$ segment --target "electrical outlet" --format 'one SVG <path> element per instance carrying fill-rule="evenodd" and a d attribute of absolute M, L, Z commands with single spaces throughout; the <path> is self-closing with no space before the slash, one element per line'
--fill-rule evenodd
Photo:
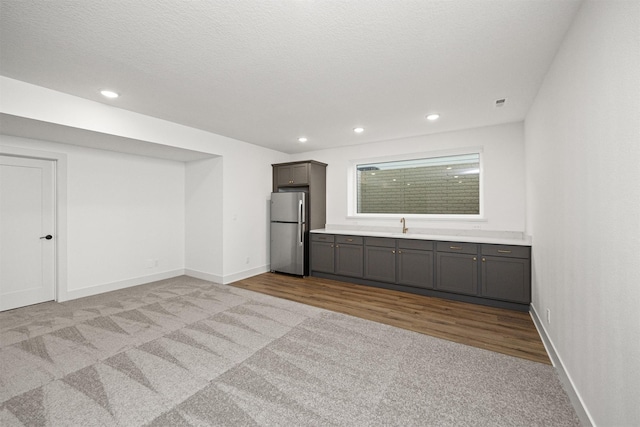
<path fill-rule="evenodd" d="M 547 309 L 546 312 L 547 323 L 550 324 L 551 322 L 551 314 L 550 309 Z"/>

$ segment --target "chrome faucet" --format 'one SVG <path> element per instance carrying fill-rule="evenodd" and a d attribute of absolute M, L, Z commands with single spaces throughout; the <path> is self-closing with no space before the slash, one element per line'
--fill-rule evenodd
<path fill-rule="evenodd" d="M 406 226 L 406 220 L 403 216 L 400 221 L 401 222 L 403 226 L 402 231 L 403 234 L 406 234 L 408 230 L 408 228 Z"/>

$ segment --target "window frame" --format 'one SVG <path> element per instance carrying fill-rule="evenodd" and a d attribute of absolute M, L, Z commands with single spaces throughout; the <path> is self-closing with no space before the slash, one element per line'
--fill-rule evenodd
<path fill-rule="evenodd" d="M 347 206 L 348 210 L 347 215 L 347 219 L 377 219 L 398 218 L 402 217 L 418 219 L 451 221 L 470 222 L 485 221 L 484 184 L 484 156 L 482 147 L 469 147 L 461 149 L 425 152 L 370 158 L 363 158 L 353 159 L 349 161 L 347 185 Z M 358 213 L 358 197 L 357 171 L 358 165 L 376 163 L 403 161 L 465 155 L 478 155 L 479 169 L 479 214 L 426 214 L 404 213 Z"/>

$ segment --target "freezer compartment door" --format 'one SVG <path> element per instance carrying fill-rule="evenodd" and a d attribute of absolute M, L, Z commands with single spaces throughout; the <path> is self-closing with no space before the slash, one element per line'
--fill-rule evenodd
<path fill-rule="evenodd" d="M 280 193 L 271 193 L 271 216 L 270 220 L 273 222 L 296 222 L 305 223 L 305 210 L 304 206 L 305 202 L 305 192 L 284 192 Z"/>
<path fill-rule="evenodd" d="M 271 260 L 270 270 L 274 271 L 300 275 L 304 275 L 304 240 L 303 242 L 304 230 L 302 225 L 294 223 L 276 223 L 272 222 L 270 230 L 271 242 L 270 248 Z"/>

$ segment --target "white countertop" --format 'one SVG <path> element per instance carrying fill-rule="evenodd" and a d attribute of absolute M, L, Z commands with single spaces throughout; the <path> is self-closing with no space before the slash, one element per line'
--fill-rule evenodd
<path fill-rule="evenodd" d="M 519 238 L 501 236 L 497 232 L 495 236 L 452 235 L 448 234 L 437 234 L 409 233 L 404 234 L 400 232 L 387 232 L 360 230 L 338 229 L 316 229 L 309 232 L 313 233 L 322 234 L 349 235 L 376 237 L 397 238 L 410 239 L 459 242 L 494 244 L 525 246 L 531 246 L 531 240 L 530 236 L 526 236 Z"/>

